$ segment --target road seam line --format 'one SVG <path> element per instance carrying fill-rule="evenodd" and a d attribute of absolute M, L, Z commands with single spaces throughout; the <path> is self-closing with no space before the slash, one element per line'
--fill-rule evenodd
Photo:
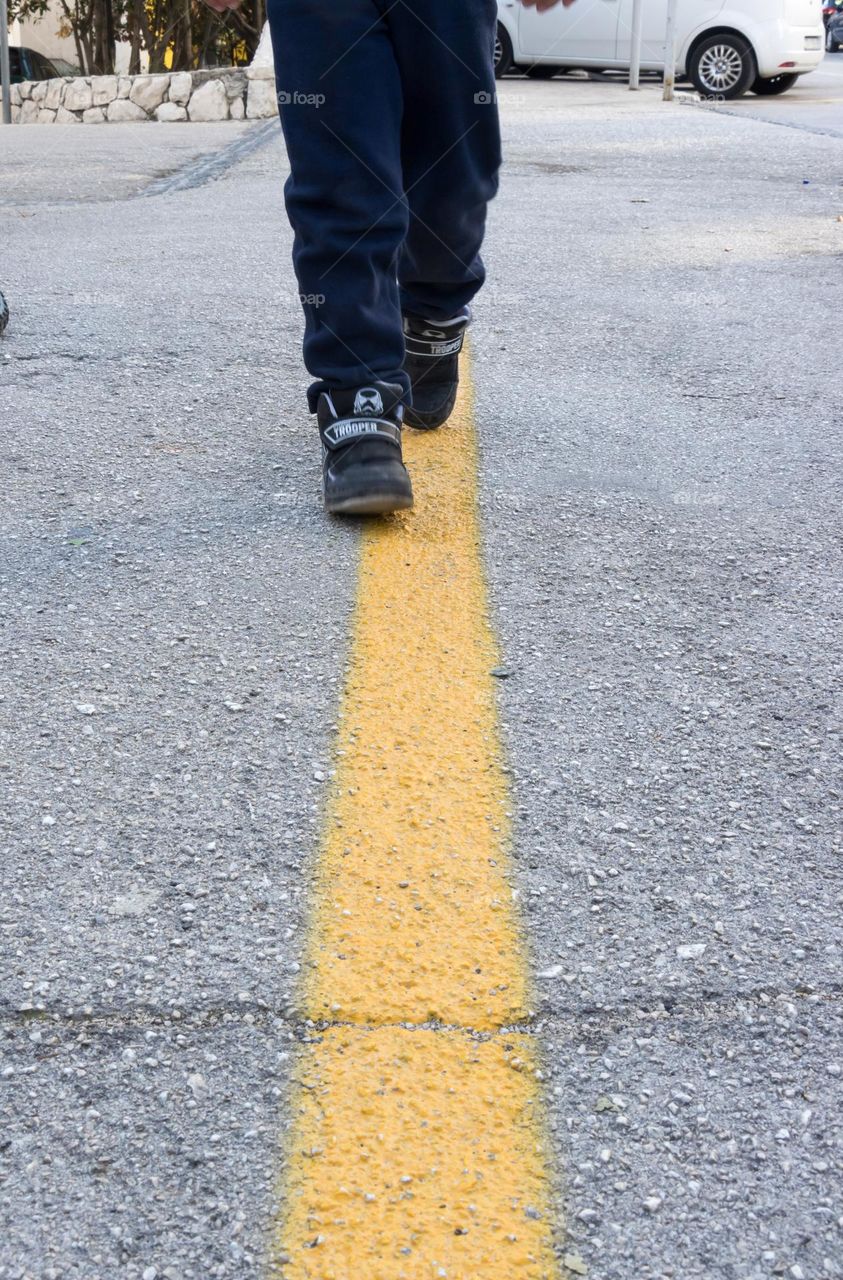
<path fill-rule="evenodd" d="M 156 179 L 127 198 L 136 199 L 170 194 L 203 186 L 219 177 L 276 136 L 281 128 L 276 117 L 246 130 L 220 149 L 197 157 L 164 177 Z"/>

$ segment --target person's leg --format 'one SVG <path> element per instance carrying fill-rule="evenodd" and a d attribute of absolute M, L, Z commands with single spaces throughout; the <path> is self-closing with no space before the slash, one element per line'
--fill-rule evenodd
<path fill-rule="evenodd" d="M 285 189 L 287 211 L 295 233 L 294 264 L 305 315 L 304 359 L 316 380 L 307 393 L 310 407 L 316 414 L 323 451 L 323 486 L 326 509 L 331 513 L 374 514 L 411 507 L 412 491 L 401 450 L 402 413 L 410 381 L 402 366 L 404 350 L 396 275 L 397 256 L 406 232 L 408 215 L 402 182 L 400 146 L 402 86 L 391 37 L 382 15 L 385 0 L 268 0 L 268 14 L 272 34 L 280 112 L 292 170 Z"/>
<path fill-rule="evenodd" d="M 271 28 L 281 120 L 292 169 L 285 190 L 288 214 L 295 233 L 294 264 L 305 314 L 304 359 L 316 382 L 309 390 L 310 409 L 315 410 L 321 390 L 354 388 L 377 382 L 409 386 L 402 369 L 403 343 L 396 277 L 397 256 L 407 230 L 407 208 L 403 193 L 401 159 L 402 86 L 391 35 L 381 12 L 389 6 L 376 0 L 269 0 L 267 10 Z"/>
<path fill-rule="evenodd" d="M 500 161 L 500 141 L 493 62 L 493 45 L 497 12 L 495 0 L 403 0 L 387 14 L 403 85 L 404 107 L 401 147 L 404 186 L 410 210 L 410 224 L 398 263 L 402 312 L 442 323 L 463 313 L 485 279 L 479 251 L 484 236 L 487 203 L 496 194 Z"/>
<path fill-rule="evenodd" d="M 484 233 L 487 203 L 496 193 L 501 153 L 493 64 L 493 44 L 497 10 L 493 0 L 404 0 L 388 14 L 404 91 L 404 117 L 401 146 L 403 179 L 410 212 L 408 233 L 399 257 L 398 269 L 406 351 L 404 369 L 412 385 L 406 413 L 409 424 L 433 429 L 446 421 L 455 405 L 459 376 L 459 355 L 470 313 L 469 304 L 486 276 L 479 253 Z"/>

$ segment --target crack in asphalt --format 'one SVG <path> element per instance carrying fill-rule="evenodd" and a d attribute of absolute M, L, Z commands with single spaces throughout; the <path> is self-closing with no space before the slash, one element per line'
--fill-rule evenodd
<path fill-rule="evenodd" d="M 831 1004 L 843 1001 L 843 983 L 832 983 L 822 988 L 801 987 L 785 988 L 761 986 L 744 991 L 722 992 L 706 992 L 686 1000 L 671 996 L 658 996 L 647 1002 L 628 1003 L 611 1007 L 585 1006 L 568 1010 L 544 1006 L 537 1015 L 535 1028 L 540 1029 L 543 1023 L 551 1023 L 560 1028 L 568 1023 L 572 1035 L 615 1033 L 634 1025 L 642 1026 L 653 1021 L 675 1021 L 708 1013 L 718 1013 L 722 1018 L 738 1016 L 739 1007 L 749 1005 L 772 1008 L 778 1001 L 787 1000 L 793 1002 L 813 1000 Z"/>
<path fill-rule="evenodd" d="M 538 1034 L 547 1023 L 568 1025 L 572 1035 L 587 1032 L 613 1032 L 646 1019 L 671 1020 L 717 1010 L 735 1015 L 737 1006 L 751 1004 L 764 1006 L 782 1000 L 799 1001 L 811 999 L 833 1004 L 843 998 L 843 983 L 833 983 L 823 988 L 797 987 L 789 989 L 764 986 L 741 992 L 708 992 L 684 1001 L 668 995 L 658 996 L 648 1002 L 630 1003 L 612 1008 L 589 1006 L 567 1009 L 544 1008 L 527 1021 L 491 1030 L 434 1021 L 419 1024 L 397 1021 L 363 1024 L 341 1019 L 314 1020 L 300 1017 L 290 1005 L 273 1007 L 261 1001 L 232 1001 L 200 1008 L 174 1007 L 166 1010 L 154 1005 L 135 1005 L 124 1011 L 106 1008 L 57 1009 L 39 1006 L 0 1009 L 0 1019 L 9 1028 L 48 1023 L 58 1029 L 83 1029 L 94 1034 L 139 1031 L 150 1027 L 175 1026 L 201 1030 L 247 1022 L 251 1026 L 283 1023 L 303 1040 L 331 1029 L 380 1030 L 391 1027 L 418 1031 L 459 1032 L 483 1039 Z"/>

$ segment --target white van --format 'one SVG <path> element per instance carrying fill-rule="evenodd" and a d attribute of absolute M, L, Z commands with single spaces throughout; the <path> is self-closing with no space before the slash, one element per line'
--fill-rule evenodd
<path fill-rule="evenodd" d="M 679 0 L 676 38 L 677 72 L 688 76 L 704 97 L 736 98 L 750 89 L 759 94 L 779 94 L 790 88 L 799 76 L 814 70 L 823 58 L 825 43 L 821 0 Z M 630 62 L 633 0 L 579 0 L 567 9 L 561 2 L 544 14 L 515 0 L 499 0 L 495 62 L 498 77 L 517 66 L 533 76 L 545 77 L 562 67 L 593 70 L 626 69 Z M 661 70 L 663 66 L 667 0 L 643 0 L 642 70 Z"/>

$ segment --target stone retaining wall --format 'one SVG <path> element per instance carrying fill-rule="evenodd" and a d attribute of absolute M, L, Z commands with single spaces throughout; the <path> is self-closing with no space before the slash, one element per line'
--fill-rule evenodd
<path fill-rule="evenodd" d="M 11 86 L 12 123 L 55 123 L 59 124 L 157 121 L 166 122 L 213 121 L 269 118 L 277 113 L 274 79 L 267 68 L 231 68 L 134 76 L 116 75 L 65 78 L 21 83 Z"/>

